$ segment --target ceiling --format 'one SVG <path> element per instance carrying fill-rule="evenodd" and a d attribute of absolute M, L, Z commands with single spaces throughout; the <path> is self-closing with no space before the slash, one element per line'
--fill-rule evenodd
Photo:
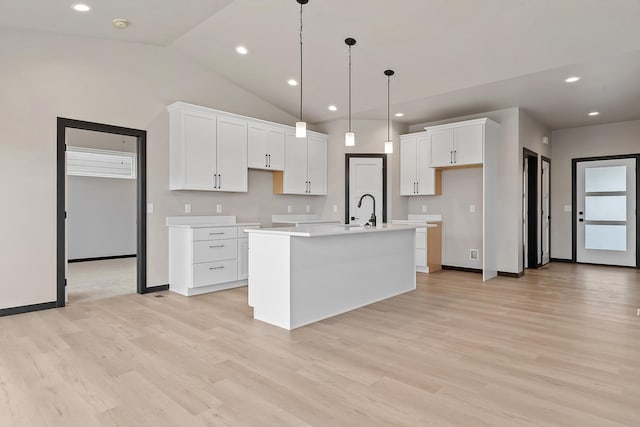
<path fill-rule="evenodd" d="M 353 118 L 386 119 L 386 67 L 396 70 L 391 89 L 392 113 L 402 111 L 406 115 L 397 121 L 414 123 L 520 105 L 553 129 L 640 118 L 640 1 L 634 0 L 401 0 L 311 0 L 304 8 L 304 101 L 305 121 L 320 122 L 345 118 L 347 110 L 347 49 L 343 39 L 348 36 L 358 39 L 353 49 Z M 295 0 L 135 0 L 85 1 L 95 7 L 91 13 L 82 16 L 68 8 L 74 0 L 0 0 L 0 26 L 157 44 L 175 49 L 287 112 L 298 114 L 299 88 L 287 86 L 286 79 L 299 76 L 298 32 L 299 6 Z M 110 21 L 118 16 L 130 19 L 133 25 L 125 31 L 114 30 Z M 571 75 L 580 75 L 582 80 L 569 86 L 562 80 Z M 249 55 L 239 56 L 233 48 L 240 44 L 249 48 Z M 593 109 L 602 112 L 598 117 L 586 116 Z M 339 108 L 335 113 L 326 109 L 331 103 Z M 37 5 L 38 17 L 31 16 Z"/>

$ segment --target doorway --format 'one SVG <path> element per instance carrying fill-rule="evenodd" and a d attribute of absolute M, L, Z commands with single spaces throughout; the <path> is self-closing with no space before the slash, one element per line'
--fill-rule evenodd
<path fill-rule="evenodd" d="M 524 268 L 538 268 L 538 182 L 537 178 L 538 164 L 538 154 L 524 147 L 523 152 L 523 224 Z"/>
<path fill-rule="evenodd" d="M 550 262 L 550 242 L 551 236 L 550 213 L 550 170 L 551 162 L 549 158 L 542 156 L 541 181 L 541 240 L 541 260 L 540 264 L 544 265 Z"/>
<path fill-rule="evenodd" d="M 68 219 L 67 204 L 67 151 L 69 147 L 67 141 L 70 133 L 79 130 L 89 131 L 113 135 L 117 135 L 121 138 L 129 138 L 135 146 L 135 170 L 136 174 L 135 217 L 135 292 L 140 293 L 146 293 L 152 290 L 161 290 L 146 287 L 146 131 L 64 118 L 58 118 L 57 123 L 57 281 L 57 307 L 65 307 L 67 298 L 66 294 L 68 257 L 67 250 L 67 223 Z M 95 224 L 97 228 L 101 224 Z M 126 158 L 122 154 L 122 159 Z"/>
<path fill-rule="evenodd" d="M 387 174 L 386 170 L 387 154 L 345 154 L 345 224 L 366 224 L 374 211 L 374 198 L 375 200 L 375 213 L 378 224 L 387 223 Z M 366 197 L 362 199 L 361 207 L 358 207 L 358 203 L 364 194 L 369 194 L 374 197 Z"/>
<path fill-rule="evenodd" d="M 583 159 L 574 159 L 572 163 L 573 181 L 573 257 L 575 262 L 582 263 L 638 267 L 638 219 L 636 213 L 638 194 L 638 185 L 637 164 L 639 155 Z"/>

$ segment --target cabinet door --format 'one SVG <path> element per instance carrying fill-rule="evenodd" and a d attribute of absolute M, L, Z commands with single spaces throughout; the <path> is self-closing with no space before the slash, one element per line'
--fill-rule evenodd
<path fill-rule="evenodd" d="M 308 194 L 321 195 L 327 195 L 327 139 L 323 137 L 311 135 L 307 139 L 307 143 L 308 147 L 307 152 L 307 166 L 309 186 L 308 185 L 309 190 Z"/>
<path fill-rule="evenodd" d="M 417 137 L 411 136 L 406 137 L 402 136 L 400 143 L 400 175 L 401 195 L 416 195 L 416 170 L 417 166 L 416 157 Z"/>
<path fill-rule="evenodd" d="M 268 169 L 267 150 L 267 136 L 269 131 L 266 125 L 250 123 L 248 126 L 248 168 L 264 169 Z"/>
<path fill-rule="evenodd" d="M 295 133 L 291 132 L 286 132 L 285 137 L 285 167 L 283 181 L 283 192 L 286 194 L 307 194 L 307 140 L 302 138 L 296 138 Z"/>
<path fill-rule="evenodd" d="M 183 164 L 183 184 L 180 189 L 199 190 L 214 190 L 214 175 L 216 172 L 216 117 L 202 113 L 187 111 L 183 111 L 182 120 L 182 134 L 181 136 Z"/>
<path fill-rule="evenodd" d="M 237 279 L 239 280 L 248 279 L 248 238 L 244 238 L 242 239 L 238 239 L 238 244 L 237 261 L 238 265 L 237 269 L 238 271 L 238 275 Z"/>
<path fill-rule="evenodd" d="M 271 128 L 267 131 L 266 142 L 266 152 L 268 156 L 268 170 L 284 170 L 285 158 L 284 159 L 285 141 L 285 133 L 283 129 Z"/>
<path fill-rule="evenodd" d="M 247 122 L 233 118 L 218 117 L 217 130 L 217 167 L 219 191 L 242 192 L 248 192 L 247 145 Z"/>
<path fill-rule="evenodd" d="M 457 165 L 464 165 L 483 164 L 483 146 L 484 124 L 476 124 L 472 125 L 464 126 L 454 129 L 454 160 Z"/>
<path fill-rule="evenodd" d="M 417 188 L 417 194 L 422 195 L 436 195 L 436 170 L 430 167 L 431 161 L 431 148 L 429 139 L 427 135 L 420 135 L 417 140 L 417 170 L 416 174 Z"/>
<path fill-rule="evenodd" d="M 428 131 L 429 138 L 431 145 L 431 167 L 447 167 L 452 166 L 453 162 L 453 156 L 452 158 L 454 135 L 453 128 L 434 132 Z"/>

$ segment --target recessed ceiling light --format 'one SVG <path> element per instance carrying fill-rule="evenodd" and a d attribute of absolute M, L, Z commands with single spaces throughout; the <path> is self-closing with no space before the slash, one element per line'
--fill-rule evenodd
<path fill-rule="evenodd" d="M 576 76 L 572 76 L 565 79 L 565 82 L 570 83 L 574 83 L 580 80 L 582 78 L 577 76 Z"/>
<path fill-rule="evenodd" d="M 329 105 L 331 106 L 328 106 L 328 109 L 331 111 L 337 111 L 338 107 L 337 109 L 337 106 L 333 105 Z"/>
<path fill-rule="evenodd" d="M 404 115 L 404 113 L 396 113 L 395 116 L 398 117 L 403 117 Z"/>
<path fill-rule="evenodd" d="M 594 111 L 587 114 L 590 116 L 598 116 L 600 113 L 596 111 Z"/>
<path fill-rule="evenodd" d="M 89 12 L 91 9 L 92 8 L 88 5 L 80 3 L 76 3 L 71 6 L 72 9 L 78 12 Z"/>
<path fill-rule="evenodd" d="M 235 49 L 237 53 L 242 55 L 246 55 L 248 52 L 247 48 L 243 46 L 237 46 Z"/>
<path fill-rule="evenodd" d="M 297 80 L 293 79 L 290 79 L 287 81 L 288 85 L 293 86 L 297 86 L 298 84 Z"/>

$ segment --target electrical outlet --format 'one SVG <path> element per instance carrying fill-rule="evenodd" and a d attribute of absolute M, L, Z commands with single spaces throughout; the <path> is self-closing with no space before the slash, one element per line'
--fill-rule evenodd
<path fill-rule="evenodd" d="M 638 308 L 637 311 L 637 316 L 640 316 L 640 308 Z"/>
<path fill-rule="evenodd" d="M 221 204 L 217 204 L 216 207 L 216 212 L 218 213 L 222 213 L 222 206 Z"/>
<path fill-rule="evenodd" d="M 310 205 L 306 205 L 306 212 L 309 213 L 311 212 L 311 208 Z"/>
<path fill-rule="evenodd" d="M 479 250 L 477 249 L 470 249 L 470 260 L 478 260 L 479 258 Z"/>
<path fill-rule="evenodd" d="M 153 203 L 147 203 L 147 214 L 153 214 L 154 210 L 154 206 Z"/>
<path fill-rule="evenodd" d="M 469 212 L 471 213 L 475 213 L 476 209 L 476 206 L 474 204 L 470 204 L 472 205 L 469 205 Z"/>
<path fill-rule="evenodd" d="M 287 211 L 288 213 L 292 213 L 292 206 L 290 205 L 287 206 Z"/>
<path fill-rule="evenodd" d="M 338 207 L 337 205 L 333 205 L 333 212 L 336 213 L 338 212 Z"/>
<path fill-rule="evenodd" d="M 184 207 L 184 212 L 188 214 L 191 213 L 191 205 L 189 204 L 185 204 Z"/>
<path fill-rule="evenodd" d="M 422 212 L 425 213 L 427 212 L 427 205 L 422 205 Z"/>

